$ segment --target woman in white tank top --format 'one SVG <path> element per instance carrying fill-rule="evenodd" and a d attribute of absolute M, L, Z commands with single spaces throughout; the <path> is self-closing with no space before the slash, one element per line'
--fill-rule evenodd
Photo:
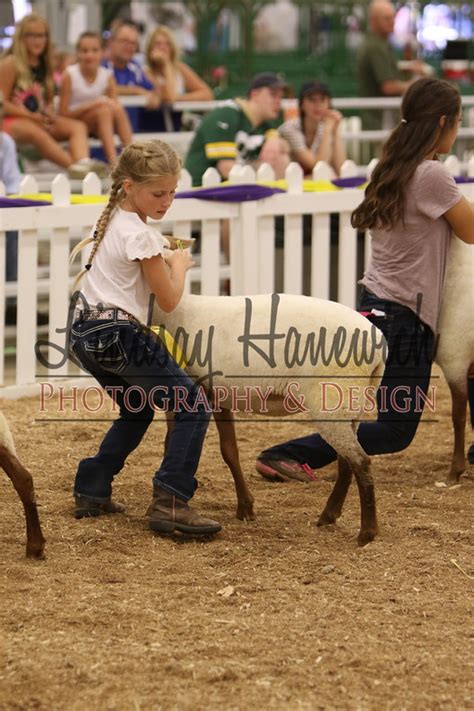
<path fill-rule="evenodd" d="M 82 120 L 87 126 L 90 134 L 96 135 L 100 138 L 107 161 L 114 166 L 117 159 L 117 153 L 114 141 L 114 133 L 117 133 L 124 147 L 132 142 L 132 131 L 127 113 L 117 99 L 116 83 L 111 70 L 101 66 L 102 52 L 100 36 L 94 32 L 85 32 L 80 35 L 76 47 L 78 63 L 70 66 L 66 70 L 61 87 L 59 114 L 69 117 Z"/>

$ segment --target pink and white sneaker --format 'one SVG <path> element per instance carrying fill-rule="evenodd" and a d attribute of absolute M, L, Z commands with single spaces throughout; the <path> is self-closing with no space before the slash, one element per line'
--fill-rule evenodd
<path fill-rule="evenodd" d="M 262 477 L 268 480 L 282 482 L 295 480 L 303 482 L 310 482 L 317 481 L 316 475 L 308 464 L 301 464 L 293 460 L 281 459 L 280 460 L 259 458 L 256 462 L 256 470 Z"/>

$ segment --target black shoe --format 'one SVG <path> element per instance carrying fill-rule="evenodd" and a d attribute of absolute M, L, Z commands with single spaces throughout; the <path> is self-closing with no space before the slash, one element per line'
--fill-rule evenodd
<path fill-rule="evenodd" d="M 80 519 L 84 517 L 94 517 L 107 514 L 124 513 L 126 509 L 124 505 L 119 503 L 115 502 L 110 498 L 104 501 L 99 501 L 80 495 L 74 495 L 75 501 L 75 518 Z"/>

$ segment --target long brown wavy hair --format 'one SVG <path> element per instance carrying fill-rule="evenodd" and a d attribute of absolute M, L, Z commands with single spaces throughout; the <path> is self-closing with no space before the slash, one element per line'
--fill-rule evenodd
<path fill-rule="evenodd" d="M 391 229 L 398 222 L 403 220 L 406 189 L 417 167 L 436 146 L 444 134 L 453 128 L 458 120 L 461 110 L 461 99 L 458 89 L 445 81 L 432 78 L 423 78 L 413 83 L 406 92 L 402 101 L 402 121 L 393 131 L 384 146 L 381 158 L 373 172 L 370 182 L 366 189 L 364 200 L 352 214 L 351 220 L 352 226 L 360 230 L 375 228 Z M 446 119 L 443 127 L 440 126 L 440 120 L 444 115 Z"/>

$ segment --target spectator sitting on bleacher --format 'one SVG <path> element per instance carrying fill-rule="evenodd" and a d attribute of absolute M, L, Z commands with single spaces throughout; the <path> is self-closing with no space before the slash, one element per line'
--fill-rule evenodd
<path fill-rule="evenodd" d="M 17 23 L 11 47 L 7 51 L 7 56 L 0 61 L 0 90 L 3 94 L 5 115 L 4 129 L 18 143 L 32 144 L 43 157 L 68 170 L 71 177 L 82 178 L 91 170 L 98 170 L 97 163 L 89 159 L 89 153 L 86 126 L 80 121 L 57 116 L 53 111 L 52 104 L 54 91 L 49 27 L 46 21 L 38 15 L 30 14 Z M 57 141 L 69 140 L 70 152 L 63 149 Z"/>
<path fill-rule="evenodd" d="M 66 68 L 61 87 L 59 112 L 61 115 L 82 120 L 87 126 L 90 132 L 101 140 L 106 159 L 113 166 L 117 159 L 117 152 L 114 141 L 114 132 L 116 131 L 124 147 L 132 143 L 132 130 L 128 116 L 124 108 L 117 100 L 117 87 L 112 70 L 101 66 L 102 53 L 101 40 L 98 33 L 87 31 L 81 34 L 76 45 L 77 63 Z"/>
<path fill-rule="evenodd" d="M 164 111 L 169 108 L 173 130 L 178 130 L 181 126 L 181 112 L 177 112 L 166 106 L 176 101 L 210 101 L 214 99 L 212 89 L 196 74 L 193 69 L 179 59 L 179 50 L 173 34 L 166 26 L 158 26 L 148 38 L 145 53 L 145 72 L 148 79 L 152 81 L 160 95 Z M 166 130 L 166 126 L 156 129 L 156 116 L 151 112 L 145 112 L 143 117 L 144 121 L 142 125 L 143 130 Z"/>
<path fill-rule="evenodd" d="M 108 46 L 108 59 L 104 61 L 104 66 L 113 70 L 119 95 L 126 96 L 143 95 L 147 97 L 147 109 L 155 109 L 159 107 L 161 102 L 160 96 L 154 85 L 146 76 L 142 68 L 133 58 L 139 47 L 139 33 L 136 25 L 130 21 L 124 21 L 112 29 Z M 141 130 L 140 123 L 141 112 L 139 107 L 128 107 L 127 110 L 134 133 Z"/>
<path fill-rule="evenodd" d="M 282 177 L 289 162 L 288 145 L 279 135 L 276 129 L 281 108 L 281 102 L 286 84 L 274 73 L 262 73 L 256 75 L 250 83 L 246 99 L 237 99 L 213 110 L 204 118 L 192 142 L 185 160 L 185 167 L 192 176 L 193 186 L 201 185 L 203 173 L 210 167 L 215 167 L 226 180 L 231 169 L 236 164 L 250 164 L 255 167 L 264 161 L 271 165 L 277 178 Z"/>
<path fill-rule="evenodd" d="M 309 81 L 302 86 L 299 96 L 299 117 L 287 121 L 279 127 L 279 134 L 289 143 L 291 159 L 300 164 L 306 174 L 310 174 L 312 170 L 318 161 L 323 161 L 331 166 L 336 176 L 340 174 L 340 169 L 346 158 L 345 151 L 339 131 L 342 114 L 331 108 L 331 95 L 327 85 L 316 81 Z"/>

